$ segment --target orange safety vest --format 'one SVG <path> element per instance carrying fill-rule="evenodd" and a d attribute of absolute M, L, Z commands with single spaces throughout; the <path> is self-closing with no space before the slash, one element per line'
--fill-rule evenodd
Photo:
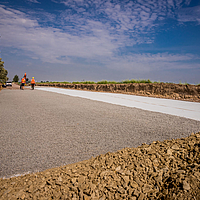
<path fill-rule="evenodd" d="M 31 84 L 35 84 L 35 79 L 32 79 L 31 82 Z"/>
<path fill-rule="evenodd" d="M 26 82 L 24 77 L 23 79 L 22 77 L 21 83 L 25 83 Z"/>

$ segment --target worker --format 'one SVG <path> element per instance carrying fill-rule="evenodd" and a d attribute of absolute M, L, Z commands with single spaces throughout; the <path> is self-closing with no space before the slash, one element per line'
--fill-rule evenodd
<path fill-rule="evenodd" d="M 24 74 L 25 82 L 25 84 L 27 80 L 26 77 L 26 73 Z"/>
<path fill-rule="evenodd" d="M 24 86 L 26 82 L 25 78 L 22 78 L 21 83 L 21 89 L 24 90 Z"/>
<path fill-rule="evenodd" d="M 34 76 L 33 78 L 32 76 L 31 82 L 31 86 L 32 90 L 34 90 L 35 82 Z"/>

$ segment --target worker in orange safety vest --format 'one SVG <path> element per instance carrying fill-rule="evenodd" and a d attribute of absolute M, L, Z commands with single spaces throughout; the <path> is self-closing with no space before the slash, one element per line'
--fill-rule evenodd
<path fill-rule="evenodd" d="M 34 76 L 33 78 L 32 76 L 31 82 L 31 86 L 32 90 L 34 90 L 35 82 Z"/>
<path fill-rule="evenodd" d="M 24 86 L 26 82 L 25 78 L 22 78 L 21 82 L 21 86 L 20 89 L 24 90 Z"/>

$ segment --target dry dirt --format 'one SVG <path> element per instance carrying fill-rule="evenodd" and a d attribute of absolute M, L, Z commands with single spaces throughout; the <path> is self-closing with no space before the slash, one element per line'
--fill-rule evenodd
<path fill-rule="evenodd" d="M 66 84 L 56 83 L 52 84 L 46 83 L 42 83 L 44 84 L 36 84 L 39 86 L 43 86 L 60 87 L 70 89 L 74 89 L 85 90 L 103 92 L 113 92 L 118 93 L 131 94 L 143 96 L 148 96 L 152 97 L 161 98 L 173 99 L 191 101 L 196 102 L 200 102 L 200 85 L 185 85 L 181 84 L 159 83 L 142 83 L 120 84 Z"/>
<path fill-rule="evenodd" d="M 88 160 L 73 164 L 51 169 L 36 173 L 8 179 L 0 179 L 0 199 L 71 199 L 75 200 L 80 199 L 86 200 L 123 199 L 141 200 L 146 199 L 193 199 L 200 200 L 200 194 L 200 132 L 195 134 L 193 132 L 190 137 L 180 139 L 166 140 L 162 142 L 156 141 L 149 145 L 145 144 L 136 148 L 125 148 L 113 153 L 107 153 Z"/>

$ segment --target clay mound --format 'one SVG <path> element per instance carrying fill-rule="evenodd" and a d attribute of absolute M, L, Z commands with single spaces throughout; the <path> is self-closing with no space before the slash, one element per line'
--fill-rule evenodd
<path fill-rule="evenodd" d="M 57 168 L 49 169 L 43 172 L 39 172 L 34 174 L 29 174 L 19 177 L 15 177 L 8 179 L 0 179 L 0 199 L 85 199 L 136 199 L 140 200 L 147 199 L 200 199 L 200 137 L 200 132 L 186 138 L 169 140 L 161 142 L 157 141 L 149 145 L 145 144 L 137 148 L 125 148 L 116 152 L 98 156 L 85 161 Z"/>

